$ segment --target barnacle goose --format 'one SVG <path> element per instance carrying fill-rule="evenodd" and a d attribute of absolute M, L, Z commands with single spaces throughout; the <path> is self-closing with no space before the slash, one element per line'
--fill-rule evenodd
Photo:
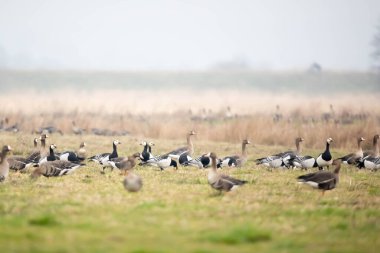
<path fill-rule="evenodd" d="M 112 153 L 106 153 L 98 154 L 89 158 L 87 158 L 91 161 L 93 161 L 102 165 L 103 167 L 103 172 L 106 167 L 111 167 L 111 165 L 107 162 L 111 159 L 119 157 L 118 156 L 117 149 L 117 145 L 121 144 L 121 142 L 117 140 L 116 140 L 114 141 L 113 142 L 113 149 Z"/>
<path fill-rule="evenodd" d="M 242 153 L 240 156 L 238 155 L 224 157 L 221 162 L 221 167 L 240 167 L 244 164 L 247 159 L 247 156 L 246 145 L 251 143 L 250 142 L 250 141 L 246 139 L 245 138 L 242 142 Z"/>
<path fill-rule="evenodd" d="M 319 170 L 322 170 L 325 165 L 328 169 L 331 164 L 332 166 L 333 161 L 332 154 L 331 156 L 330 149 L 330 145 L 333 141 L 333 139 L 332 138 L 328 138 L 326 142 L 326 146 L 325 151 L 318 156 L 316 160 L 316 165 L 318 166 Z"/>
<path fill-rule="evenodd" d="M 85 160 L 86 156 L 86 149 L 85 151 L 86 143 L 84 142 L 82 142 L 79 147 L 78 151 L 75 152 L 71 151 L 67 151 L 63 152 L 59 155 L 59 159 L 62 160 L 69 161 L 75 163 L 79 163 Z"/>

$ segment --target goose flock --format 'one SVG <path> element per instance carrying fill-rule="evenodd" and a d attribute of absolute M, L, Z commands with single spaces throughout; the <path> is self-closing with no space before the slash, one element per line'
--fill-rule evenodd
<path fill-rule="evenodd" d="M 12 149 L 9 145 L 3 145 L 0 156 L 0 181 L 6 180 L 10 171 L 27 172 L 32 167 L 31 178 L 37 178 L 41 176 L 50 177 L 57 177 L 71 174 L 81 167 L 86 165 L 86 160 L 95 162 L 102 167 L 101 173 L 105 174 L 105 168 L 118 169 L 124 177 L 123 185 L 128 191 L 135 192 L 142 188 L 143 182 L 140 176 L 134 173 L 135 166 L 152 166 L 158 168 L 162 171 L 171 166 L 177 170 L 179 165 L 184 166 L 193 166 L 201 169 L 209 168 L 207 179 L 210 186 L 219 191 L 232 191 L 248 182 L 218 172 L 218 168 L 231 167 L 241 168 L 248 160 L 247 146 L 251 142 L 247 139 L 242 140 L 241 153 L 218 158 L 215 152 L 211 152 L 194 157 L 194 146 L 191 138 L 198 133 L 192 130 L 186 134 L 187 145 L 161 155 L 154 155 L 152 151 L 155 143 L 145 141 L 141 142 L 143 149 L 141 153 L 135 153 L 126 157 L 119 157 L 117 149 L 122 143 L 118 140 L 112 141 L 112 152 L 96 154 L 87 159 L 86 142 L 81 142 L 78 150 L 56 153 L 57 145 L 51 144 L 47 148 L 46 143 L 49 136 L 44 133 L 38 138 L 33 139 L 33 149 L 30 154 L 25 157 L 19 156 L 8 156 Z M 302 144 L 305 140 L 299 136 L 295 140 L 296 149 L 282 152 L 256 159 L 256 165 L 261 165 L 271 169 L 276 168 L 290 169 L 298 168 L 302 170 L 307 170 L 313 168 L 319 168 L 316 172 L 305 174 L 297 178 L 299 182 L 321 190 L 323 195 L 326 190 L 333 190 L 339 182 L 339 173 L 341 164 L 345 164 L 375 171 L 380 168 L 379 134 L 373 136 L 373 150 L 362 151 L 362 143 L 366 139 L 362 137 L 357 138 L 357 150 L 334 160 L 330 151 L 330 147 L 333 142 L 333 138 L 327 138 L 325 150 L 316 157 L 302 154 Z M 334 166 L 334 171 L 329 171 L 329 166 Z M 39 148 L 37 142 L 41 143 Z M 136 162 L 137 158 L 140 162 Z"/>

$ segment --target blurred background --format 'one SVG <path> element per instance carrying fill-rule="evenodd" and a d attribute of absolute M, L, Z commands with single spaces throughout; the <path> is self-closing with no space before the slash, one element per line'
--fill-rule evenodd
<path fill-rule="evenodd" d="M 334 136 L 342 147 L 350 145 L 358 135 L 372 136 L 379 132 L 380 114 L 379 104 L 380 84 L 380 2 L 375 0 L 298 1 L 294 0 L 272 1 L 215 1 L 211 0 L 175 1 L 168 0 L 152 1 L 44 1 L 0 0 L 0 129 L 6 131 L 35 133 L 49 127 L 65 134 L 129 135 L 145 138 L 183 138 L 183 134 L 191 128 L 197 128 L 203 138 L 216 141 L 240 142 L 241 137 L 249 136 L 258 143 L 290 145 L 298 134 L 307 138 L 306 146 L 323 146 L 325 137 Z"/>

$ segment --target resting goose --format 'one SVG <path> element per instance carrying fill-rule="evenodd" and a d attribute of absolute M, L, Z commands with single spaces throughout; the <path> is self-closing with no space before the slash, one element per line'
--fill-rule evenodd
<path fill-rule="evenodd" d="M 86 130 L 76 126 L 76 122 L 74 121 L 72 121 L 72 130 L 74 134 L 78 135 L 82 135 Z"/>
<path fill-rule="evenodd" d="M 349 154 L 338 159 L 340 159 L 345 164 L 351 164 L 349 165 L 357 164 L 362 157 L 363 159 L 363 151 L 361 145 L 361 143 L 365 140 L 363 137 L 359 137 L 358 139 L 357 137 L 357 146 L 358 148 L 356 152 L 354 153 Z"/>
<path fill-rule="evenodd" d="M 211 163 L 211 158 L 205 154 L 203 155 L 198 157 L 187 162 L 183 164 L 185 166 L 190 165 L 195 166 L 201 169 L 202 168 L 206 168 L 210 167 L 212 162 Z M 221 164 L 222 160 L 221 159 L 217 159 L 217 168 L 221 168 Z"/>
<path fill-rule="evenodd" d="M 85 146 L 86 148 L 86 143 L 84 142 L 82 142 L 79 147 L 79 149 L 75 152 L 71 151 L 67 151 L 63 152 L 59 155 L 59 160 L 63 160 L 68 161 L 75 163 L 79 163 L 85 160 L 86 158 L 86 151 Z"/>
<path fill-rule="evenodd" d="M 46 177 L 56 177 L 70 174 L 74 172 L 75 170 L 81 166 L 80 164 L 76 164 L 66 161 L 57 160 L 55 161 L 49 161 L 42 164 L 32 172 L 31 176 L 32 178 L 36 178 L 42 175 Z"/>
<path fill-rule="evenodd" d="M 9 164 L 6 157 L 12 149 L 11 148 L 9 145 L 4 145 L 6 146 L 3 146 L 0 156 L 0 182 L 5 180 L 7 177 L 9 173 Z"/>
<path fill-rule="evenodd" d="M 314 157 L 308 155 L 306 156 L 296 156 L 289 159 L 289 166 L 296 167 L 303 169 L 306 169 L 316 167 L 318 166 Z"/>
<path fill-rule="evenodd" d="M 112 170 L 115 168 L 119 169 L 126 175 L 127 170 L 129 170 L 133 168 L 136 164 L 136 163 L 135 159 L 140 157 L 140 153 L 136 153 L 131 156 L 127 157 L 119 157 L 111 159 L 107 162 L 111 165 Z"/>
<path fill-rule="evenodd" d="M 93 161 L 102 165 L 103 165 L 103 172 L 106 167 L 110 167 L 112 166 L 108 163 L 109 159 L 117 158 L 118 156 L 117 149 L 117 145 L 121 144 L 121 142 L 117 140 L 116 140 L 114 141 L 113 142 L 113 152 L 111 153 L 106 153 L 98 154 L 89 158 L 87 158 L 91 161 Z"/>
<path fill-rule="evenodd" d="M 242 180 L 236 179 L 226 175 L 218 173 L 217 170 L 217 157 L 215 153 L 211 153 L 207 155 L 207 156 L 211 158 L 212 163 L 211 168 L 208 173 L 208 182 L 211 187 L 217 190 L 222 191 L 227 191 L 234 190 L 248 182 Z"/>
<path fill-rule="evenodd" d="M 310 186 L 316 189 L 318 189 L 322 190 L 322 196 L 326 190 L 330 190 L 334 189 L 337 185 L 339 181 L 339 173 L 341 165 L 341 160 L 337 159 L 333 163 L 335 166 L 334 172 L 324 171 L 320 171 L 313 173 L 311 173 L 304 175 L 298 177 L 298 182 L 309 185 Z"/>
<path fill-rule="evenodd" d="M 328 169 L 331 164 L 332 166 L 333 161 L 332 154 L 331 156 L 330 149 L 330 145 L 333 141 L 333 139 L 332 138 L 328 138 L 326 142 L 326 146 L 325 151 L 318 156 L 316 160 L 316 164 L 320 171 L 321 170 L 326 166 Z"/>
<path fill-rule="evenodd" d="M 139 176 L 133 173 L 132 170 L 126 171 L 126 176 L 123 181 L 123 184 L 125 189 L 130 192 L 137 192 L 141 189 L 143 185 L 142 180 Z"/>
<path fill-rule="evenodd" d="M 246 145 L 251 143 L 250 142 L 250 141 L 246 139 L 245 138 L 242 142 L 242 153 L 240 156 L 238 155 L 224 157 L 221 162 L 221 167 L 240 167 L 244 164 L 247 159 L 247 156 Z"/>
<path fill-rule="evenodd" d="M 38 165 L 40 165 L 49 161 L 52 161 L 59 160 L 59 157 L 55 155 L 54 150 L 58 147 L 54 144 L 51 144 L 49 150 L 49 155 L 44 157 L 39 160 Z"/>

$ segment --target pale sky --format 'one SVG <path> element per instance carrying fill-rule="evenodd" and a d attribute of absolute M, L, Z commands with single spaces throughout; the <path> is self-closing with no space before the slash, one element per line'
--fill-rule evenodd
<path fill-rule="evenodd" d="M 160 0 L 102 0 L 63 1 L 49 0 L 0 0 L 0 66 L 10 68 L 42 69 L 157 70 L 202 70 L 211 68 L 217 64 L 232 61 L 244 61 L 257 69 L 285 70 L 304 69 L 316 60 L 325 68 L 340 70 L 369 70 L 371 63 L 372 39 L 376 31 L 375 27 L 380 23 L 380 0 L 276 0 L 190 0 L 186 1 Z"/>

